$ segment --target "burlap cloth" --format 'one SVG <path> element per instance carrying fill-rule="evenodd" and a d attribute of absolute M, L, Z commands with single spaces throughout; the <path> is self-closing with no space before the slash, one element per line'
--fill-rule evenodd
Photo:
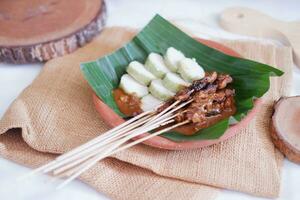
<path fill-rule="evenodd" d="M 263 197 L 277 197 L 280 190 L 280 173 L 283 157 L 274 147 L 269 136 L 268 129 L 271 112 L 272 101 L 288 93 L 291 82 L 292 53 L 290 48 L 261 44 L 257 42 L 237 41 L 224 41 L 223 43 L 239 52 L 245 57 L 280 67 L 285 73 L 283 77 L 271 79 L 271 88 L 265 97 L 263 105 L 253 121 L 232 139 L 210 147 L 196 150 L 182 151 L 171 151 L 156 149 L 143 145 L 139 145 L 100 162 L 81 177 L 81 179 L 113 199 L 213 199 L 216 195 L 219 188 L 225 188 L 244 192 Z M 92 90 L 84 79 L 79 68 L 79 62 L 93 60 L 118 48 L 132 37 L 133 33 L 123 28 L 108 28 L 91 43 L 72 54 L 52 60 L 46 63 L 42 71 L 29 87 L 25 89 L 13 103 L 4 115 L 0 123 L 0 154 L 4 157 L 28 166 L 35 167 L 52 159 L 54 155 L 49 153 L 63 153 L 109 129 L 101 120 L 95 110 L 92 101 Z"/>

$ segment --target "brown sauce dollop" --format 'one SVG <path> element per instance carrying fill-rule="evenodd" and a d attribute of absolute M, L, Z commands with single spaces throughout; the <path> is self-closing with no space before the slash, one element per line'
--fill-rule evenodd
<path fill-rule="evenodd" d="M 141 105 L 140 99 L 136 96 L 134 95 L 126 94 L 122 89 L 118 88 L 114 90 L 113 89 L 113 93 L 114 99 L 119 109 L 124 115 L 129 116 L 134 116 L 142 112 L 143 112 L 140 105 Z"/>

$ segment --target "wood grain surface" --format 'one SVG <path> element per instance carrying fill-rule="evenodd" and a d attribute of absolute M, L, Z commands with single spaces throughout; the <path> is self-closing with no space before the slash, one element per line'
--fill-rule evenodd
<path fill-rule="evenodd" d="M 300 21 L 292 21 L 290 22 L 278 20 L 260 12 L 256 10 L 248 8 L 240 7 L 232 7 L 234 8 L 229 8 L 223 11 L 220 17 L 219 21 L 221 26 L 226 30 L 235 33 L 258 37 L 269 38 L 275 39 L 280 41 L 284 44 L 293 47 L 294 58 L 293 58 L 296 65 L 300 66 Z"/>
<path fill-rule="evenodd" d="M 16 0 L 14 1 L 4 0 L 0 2 L 0 61 L 12 63 L 25 63 L 46 61 L 51 59 L 74 51 L 88 42 L 102 30 L 106 20 L 106 7 L 104 1 L 100 0 L 79 0 L 75 2 L 71 0 L 46 0 L 42 1 L 34 0 Z"/>

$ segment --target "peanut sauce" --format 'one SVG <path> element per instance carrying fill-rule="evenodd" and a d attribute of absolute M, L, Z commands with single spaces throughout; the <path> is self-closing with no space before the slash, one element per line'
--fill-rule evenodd
<path fill-rule="evenodd" d="M 143 112 L 140 105 L 141 105 L 140 99 L 136 96 L 134 95 L 126 94 L 122 89 L 118 88 L 114 90 L 113 89 L 113 93 L 114 99 L 119 109 L 124 115 L 129 116 L 134 116 L 142 112 Z"/>

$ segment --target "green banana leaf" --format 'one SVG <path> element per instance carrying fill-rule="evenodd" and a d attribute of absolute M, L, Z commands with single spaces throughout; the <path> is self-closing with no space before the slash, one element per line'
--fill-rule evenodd
<path fill-rule="evenodd" d="M 281 76 L 283 72 L 268 65 L 241 58 L 230 56 L 200 43 L 183 32 L 166 20 L 157 14 L 132 40 L 124 46 L 113 53 L 98 59 L 98 60 L 81 64 L 82 71 L 86 79 L 97 95 L 115 112 L 122 117 L 126 117 L 121 113 L 116 104 L 113 97 L 112 90 L 118 87 L 121 76 L 124 74 L 127 66 L 131 61 L 136 60 L 144 63 L 147 57 L 151 52 L 155 52 L 164 55 L 168 47 L 173 47 L 180 50 L 188 57 L 195 58 L 200 65 L 207 71 L 215 71 L 230 74 L 233 78 L 232 86 L 236 91 L 235 99 L 237 108 L 236 114 L 227 119 L 223 120 L 208 128 L 201 130 L 190 136 L 186 136 L 174 131 L 166 132 L 162 136 L 174 141 L 187 141 L 194 140 L 215 139 L 221 137 L 229 126 L 241 120 L 253 107 L 253 100 L 260 97 L 268 91 L 270 85 L 269 76 Z"/>

